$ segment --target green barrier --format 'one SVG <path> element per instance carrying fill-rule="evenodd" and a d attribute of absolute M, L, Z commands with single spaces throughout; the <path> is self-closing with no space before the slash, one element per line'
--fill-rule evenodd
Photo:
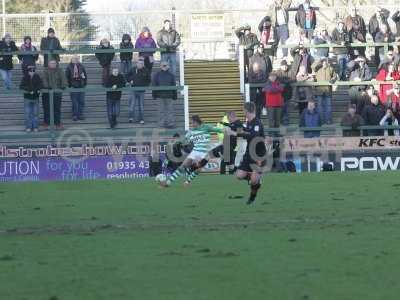
<path fill-rule="evenodd" d="M 61 55 L 84 54 L 108 53 L 125 53 L 148 52 L 152 53 L 157 52 L 164 52 L 168 51 L 164 48 L 133 48 L 127 49 L 125 48 L 121 49 L 117 49 L 76 49 L 68 50 L 64 49 L 60 50 L 50 50 L 28 51 L 30 52 L 22 51 L 16 51 L 10 52 L 0 51 L 0 55 L 41 55 L 39 54 L 46 55 L 52 55 L 57 54 Z"/>

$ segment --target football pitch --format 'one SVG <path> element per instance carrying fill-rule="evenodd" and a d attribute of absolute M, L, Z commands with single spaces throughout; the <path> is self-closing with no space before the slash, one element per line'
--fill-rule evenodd
<path fill-rule="evenodd" d="M 354 172 L 293 175 L 269 175 L 264 177 L 264 185 L 254 206 L 245 206 L 249 187 L 229 176 L 201 175 L 190 188 L 186 189 L 179 183 L 169 189 L 159 189 L 153 180 L 133 181 L 102 181 L 94 182 L 0 184 L 0 300 L 81 300 L 153 299 L 170 300 L 212 299 L 335 300 L 400 299 L 400 174 L 395 172 L 377 173 L 358 173 Z"/>

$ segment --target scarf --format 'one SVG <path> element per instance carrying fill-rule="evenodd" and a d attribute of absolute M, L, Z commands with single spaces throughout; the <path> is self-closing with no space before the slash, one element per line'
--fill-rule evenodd
<path fill-rule="evenodd" d="M 73 78 L 75 79 L 79 79 L 80 77 L 78 64 L 74 64 L 73 74 Z"/>

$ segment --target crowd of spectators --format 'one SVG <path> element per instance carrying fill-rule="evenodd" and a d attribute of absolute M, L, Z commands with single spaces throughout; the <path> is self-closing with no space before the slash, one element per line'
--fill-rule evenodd
<path fill-rule="evenodd" d="M 129 123 L 144 124 L 144 111 L 145 93 L 149 86 L 176 86 L 177 50 L 181 42 L 179 33 L 174 29 L 170 20 L 165 20 L 162 28 L 154 39 L 149 27 L 144 27 L 134 43 L 130 34 L 123 34 L 119 48 L 122 49 L 119 58 L 119 64 L 114 62 L 117 52 L 107 39 L 102 39 L 97 49 L 102 51 L 96 52 L 95 56 L 102 69 L 101 80 L 104 87 L 111 89 L 106 92 L 106 99 L 107 115 L 110 128 L 115 128 L 118 123 L 122 93 L 121 88 L 128 87 L 135 87 L 129 93 Z M 57 130 L 63 130 L 61 111 L 63 92 L 66 88 L 70 88 L 72 118 L 75 122 L 85 120 L 85 93 L 83 89 L 88 85 L 88 75 L 84 65 L 77 56 L 73 56 L 64 70 L 60 66 L 60 53 L 43 53 L 43 72 L 39 73 L 36 69 L 39 58 L 38 51 L 63 51 L 62 45 L 53 28 L 49 28 L 46 37 L 42 38 L 39 49 L 32 45 L 32 38 L 28 36 L 24 37 L 23 44 L 18 48 L 11 35 L 7 33 L 0 42 L 0 74 L 6 90 L 11 90 L 12 88 L 13 52 L 18 52 L 17 56 L 20 62 L 23 76 L 19 87 L 24 93 L 25 128 L 27 132 L 38 132 L 40 127 L 39 114 L 40 97 L 42 98 L 43 118 L 42 129 L 47 131 L 51 122 L 50 93 L 45 90 L 54 90 L 53 99 L 54 123 Z M 159 126 L 169 128 L 175 128 L 175 119 L 173 105 L 177 97 L 177 91 L 172 89 L 153 91 L 152 96 L 159 101 Z M 154 55 L 156 48 L 162 48 L 160 65 L 162 70 L 153 73 Z M 135 49 L 139 49 L 138 57 L 134 59 L 133 53 Z"/>
<path fill-rule="evenodd" d="M 397 125 L 400 117 L 399 85 L 385 82 L 400 80 L 400 62 L 399 47 L 377 45 L 373 54 L 368 58 L 365 45 L 354 45 L 358 43 L 366 43 L 368 33 L 376 43 L 390 43 L 398 41 L 400 36 L 400 11 L 392 13 L 384 8 L 378 8 L 367 24 L 354 6 L 349 15 L 337 21 L 335 28 L 331 32 L 326 28 L 317 26 L 317 12 L 319 8 L 312 6 L 309 0 L 295 7 L 290 0 L 274 0 L 258 27 L 258 35 L 252 32 L 250 25 L 240 27 L 235 31 L 240 43 L 244 48 L 244 60 L 246 79 L 250 86 L 257 84 L 265 87 L 250 87 L 250 100 L 256 104 L 258 117 L 266 113 L 270 129 L 289 124 L 288 106 L 293 105 L 298 106 L 301 127 L 316 127 L 333 123 L 332 106 L 333 84 L 338 81 L 375 81 L 373 85 L 348 85 L 349 112 L 343 116 L 342 125 L 349 126 L 355 130 L 345 130 L 343 135 L 368 134 L 398 134 L 399 130 L 368 130 L 361 132 L 355 129 L 362 125 L 378 126 L 387 125 Z M 295 28 L 293 36 L 289 34 L 289 11 L 295 11 Z M 320 135 L 319 131 L 305 131 L 304 137 L 316 137 Z M 388 21 L 391 17 L 396 26 L 393 31 Z M 309 45 L 324 45 L 328 46 L 313 48 Z M 302 86 L 298 83 L 307 82 L 315 83 Z M 372 68 L 374 64 L 377 69 L 376 75 Z M 326 81 L 330 85 L 322 85 Z"/>

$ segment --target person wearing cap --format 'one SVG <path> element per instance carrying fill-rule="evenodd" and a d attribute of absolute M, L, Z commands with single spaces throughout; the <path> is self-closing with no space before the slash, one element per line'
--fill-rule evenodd
<path fill-rule="evenodd" d="M 245 25 L 240 27 L 235 30 L 235 33 L 239 40 L 239 45 L 244 47 L 244 61 L 245 67 L 248 71 L 249 67 L 249 61 L 250 57 L 254 54 L 254 49 L 256 45 L 259 45 L 259 41 L 257 35 L 251 32 L 251 26 L 247 24 Z"/>
<path fill-rule="evenodd" d="M 81 62 L 80 64 L 79 57 L 76 55 L 71 58 L 70 64 L 66 67 L 66 76 L 68 83 L 68 87 L 74 89 L 78 89 L 85 88 L 87 84 L 87 73 L 85 68 Z M 84 120 L 85 95 L 85 91 L 75 91 L 70 93 L 70 96 L 72 104 L 72 113 L 73 121 Z"/>
<path fill-rule="evenodd" d="M 132 52 L 121 52 L 120 55 L 120 72 L 126 77 L 129 72 L 132 68 L 133 51 Z M 120 49 L 125 49 L 123 50 L 132 49 L 132 51 L 134 47 L 131 36 L 129 34 L 125 33 L 126 34 L 123 34 L 122 40 L 120 44 Z"/>
<path fill-rule="evenodd" d="M 165 51 L 161 52 L 161 60 L 168 62 L 170 68 L 170 72 L 175 76 L 177 76 L 177 60 L 176 53 L 181 43 L 181 38 L 179 33 L 174 29 L 170 20 L 165 20 L 163 23 L 163 27 L 157 34 L 157 43 L 159 47 L 165 49 Z"/>
<path fill-rule="evenodd" d="M 358 14 L 357 7 L 352 5 L 350 8 L 350 15 L 346 17 L 344 21 L 347 32 L 350 34 L 352 43 L 365 43 L 366 41 L 367 28 L 366 27 L 365 22 L 362 16 Z M 365 56 L 365 47 L 352 47 L 350 49 L 351 59 L 354 59 L 357 55 Z"/>
<path fill-rule="evenodd" d="M 115 56 L 115 52 L 110 52 L 102 53 L 98 52 L 100 53 L 95 53 L 95 56 L 99 62 L 99 63 L 102 68 L 102 83 L 104 86 L 106 85 L 110 75 L 111 64 Z M 109 40 L 105 38 L 104 38 L 100 41 L 100 45 L 96 48 L 99 50 L 114 50 L 114 47 L 111 45 Z"/>
<path fill-rule="evenodd" d="M 300 117 L 299 126 L 303 128 L 307 128 L 307 127 L 311 128 L 320 127 L 322 126 L 322 118 L 317 109 L 316 108 L 316 104 L 314 100 L 310 99 L 307 103 L 307 108 L 304 109 Z M 313 138 L 320 137 L 320 131 L 304 131 L 304 137 L 307 138 Z"/>
<path fill-rule="evenodd" d="M 145 89 L 141 90 L 135 90 L 131 91 L 129 98 L 128 104 L 129 110 L 129 123 L 135 122 L 144 125 L 144 107 Z M 139 57 L 135 67 L 131 69 L 126 78 L 128 86 L 139 88 L 137 87 L 146 87 L 150 85 L 151 81 L 151 74 L 144 64 L 144 58 Z"/>
<path fill-rule="evenodd" d="M 289 125 L 289 107 L 290 99 L 292 98 L 293 94 L 293 89 L 291 85 L 291 84 L 296 81 L 291 77 L 291 73 L 290 68 L 286 60 L 282 60 L 280 64 L 280 68 L 276 72 L 277 76 L 277 80 L 281 83 L 284 89 L 282 94 L 284 102 L 282 108 L 282 113 L 281 118 L 283 126 L 284 125 Z"/>
<path fill-rule="evenodd" d="M 39 127 L 39 101 L 40 91 L 43 87 L 42 81 L 40 77 L 36 72 L 35 66 L 27 66 L 27 74 L 24 75 L 20 84 L 20 89 L 24 91 L 24 101 L 25 123 L 25 128 L 28 133 L 32 131 L 37 132 Z"/>
<path fill-rule="evenodd" d="M 345 26 L 344 22 L 340 21 L 335 28 L 332 33 L 332 42 L 338 45 L 347 47 L 340 47 L 334 48 L 334 52 L 336 56 L 339 69 L 339 79 L 343 81 L 347 80 L 346 75 L 347 64 L 349 60 L 350 49 L 350 45 L 352 41 L 351 36 L 347 30 Z"/>
<path fill-rule="evenodd" d="M 350 104 L 348 108 L 348 112 L 343 116 L 340 123 L 342 127 L 351 127 L 351 129 L 343 129 L 342 133 L 344 138 L 345 137 L 352 137 L 361 136 L 361 132 L 359 128 L 359 127 L 363 125 L 364 122 L 361 116 L 357 113 L 357 109 L 355 104 Z"/>
<path fill-rule="evenodd" d="M 289 10 L 293 0 L 274 0 L 268 9 L 268 15 L 270 16 L 272 25 L 275 29 L 276 36 L 275 37 L 277 44 L 285 45 L 289 37 Z M 288 48 L 282 48 L 282 53 L 285 58 L 288 56 Z"/>
<path fill-rule="evenodd" d="M 316 16 L 316 8 L 311 6 L 310 0 L 306 0 L 301 4 L 299 5 L 296 13 L 295 20 L 296 25 L 300 28 L 305 30 L 307 38 L 311 40 L 312 39 L 314 30 L 315 30 L 317 21 Z"/>
<path fill-rule="evenodd" d="M 36 47 L 32 45 L 31 38 L 30 36 L 25 36 L 24 38 L 24 42 L 21 46 L 19 51 L 25 53 L 23 54 L 19 54 L 18 57 L 21 63 L 21 67 L 24 75 L 28 75 L 28 66 L 36 66 L 36 63 L 40 55 L 36 54 L 28 54 L 31 52 L 37 52 L 37 48 Z"/>
<path fill-rule="evenodd" d="M 44 69 L 42 78 L 43 80 L 43 88 L 51 90 L 62 90 L 66 88 L 68 83 L 64 71 L 62 71 L 55 59 L 50 59 L 48 63 L 48 68 Z M 54 122 L 57 130 L 62 130 L 63 126 L 61 123 L 61 114 L 62 96 L 62 92 L 58 91 L 54 93 L 53 103 L 54 111 Z M 50 97 L 49 93 L 42 93 L 42 100 L 44 115 L 44 129 L 47 129 L 50 124 L 51 117 L 50 116 Z"/>
<path fill-rule="evenodd" d="M 142 30 L 142 31 L 136 41 L 135 46 L 136 49 L 140 49 L 147 50 L 147 51 L 139 52 L 139 56 L 143 58 L 145 66 L 149 71 L 151 74 L 152 70 L 154 61 L 154 56 L 153 58 L 154 51 L 148 51 L 150 49 L 156 49 L 157 47 L 156 43 L 153 38 L 149 28 L 145 26 Z"/>
<path fill-rule="evenodd" d="M 176 119 L 175 116 L 174 104 L 174 100 L 177 100 L 177 90 L 153 90 L 152 95 L 154 99 L 160 99 L 159 112 L 159 126 L 166 128 L 175 128 Z M 161 70 L 154 75 L 152 81 L 152 86 L 156 87 L 159 86 L 169 86 L 173 87 L 176 86 L 176 79 L 174 75 L 169 71 L 169 63 L 166 61 L 162 61 L 160 65 L 161 65 Z"/>
<path fill-rule="evenodd" d="M 55 31 L 53 28 L 49 28 L 47 32 L 47 37 L 44 37 L 41 39 L 40 48 L 41 51 L 56 51 L 63 50 L 63 49 L 59 40 L 55 35 Z M 45 54 L 43 55 L 44 59 L 44 67 L 48 67 L 49 60 L 55 60 L 58 64 L 60 60 L 60 55 L 58 54 Z"/>
<path fill-rule="evenodd" d="M 6 89 L 11 89 L 12 87 L 12 75 L 11 71 L 13 68 L 12 54 L 2 54 L 4 55 L 0 55 L 0 74 L 4 82 L 4 85 Z M 4 37 L 0 42 L 0 52 L 6 53 L 9 52 L 13 52 L 18 51 L 18 49 L 10 34 L 6 33 Z"/>
<path fill-rule="evenodd" d="M 113 91 L 125 87 L 126 82 L 124 76 L 120 72 L 118 67 L 112 67 L 112 71 L 107 80 L 106 87 L 113 90 L 106 92 L 107 112 L 108 119 L 111 129 L 113 129 L 119 124 L 117 119 L 120 113 L 120 103 L 122 96 L 122 91 Z"/>
<path fill-rule="evenodd" d="M 261 38 L 260 39 L 261 44 L 263 45 L 266 53 L 271 56 L 276 56 L 276 49 L 278 44 L 276 28 L 272 25 L 271 19 L 269 16 L 265 16 L 261 21 L 258 27 L 260 34 Z M 272 48 L 267 48 L 270 47 Z"/>
<path fill-rule="evenodd" d="M 282 85 L 277 80 L 277 76 L 276 72 L 271 72 L 269 75 L 268 80 L 266 84 L 263 89 L 265 96 L 265 107 L 267 108 L 268 114 L 269 128 L 279 128 L 281 123 L 281 114 L 283 103 L 283 96 L 282 96 L 284 89 Z M 275 135 L 275 133 L 272 134 Z"/>
<path fill-rule="evenodd" d="M 314 94 L 316 98 L 317 104 L 317 108 L 319 112 L 322 117 L 325 124 L 332 124 L 332 86 L 328 85 L 329 86 L 316 86 L 314 89 Z M 330 64 L 327 57 L 315 62 L 312 67 L 314 71 L 316 82 L 327 82 L 334 83 L 337 79 L 337 75 L 334 69 Z"/>

